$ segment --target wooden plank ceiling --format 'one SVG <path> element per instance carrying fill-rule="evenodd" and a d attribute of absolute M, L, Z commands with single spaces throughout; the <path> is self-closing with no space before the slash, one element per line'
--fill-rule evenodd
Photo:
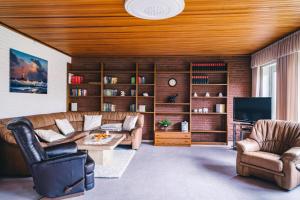
<path fill-rule="evenodd" d="M 242 55 L 249 54 L 300 28 L 300 0 L 186 0 L 186 8 L 182 14 L 171 19 L 156 21 L 141 20 L 128 15 L 124 9 L 123 0 L 18 0 L 1 0 L 0 9 L 0 21 L 13 28 L 60 50 L 73 56 L 105 56 L 110 55 L 114 56 L 139 55 L 147 56 L 188 55 Z"/>

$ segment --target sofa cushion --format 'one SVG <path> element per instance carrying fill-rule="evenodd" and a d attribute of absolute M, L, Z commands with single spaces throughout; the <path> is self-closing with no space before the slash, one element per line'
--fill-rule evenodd
<path fill-rule="evenodd" d="M 64 136 L 63 135 L 56 132 L 52 130 L 46 130 L 40 129 L 36 129 L 35 132 L 37 136 L 38 134 L 38 137 L 47 142 L 52 142 L 63 139 L 66 137 Z"/>
<path fill-rule="evenodd" d="M 112 123 L 110 124 L 104 124 L 101 126 L 101 130 L 105 130 L 110 131 L 118 132 L 122 131 L 122 123 Z"/>
<path fill-rule="evenodd" d="M 130 131 L 135 128 L 136 123 L 138 118 L 138 116 L 126 116 L 126 117 L 123 124 L 123 130 L 128 131 Z"/>
<path fill-rule="evenodd" d="M 67 135 L 71 133 L 75 132 L 75 130 L 71 124 L 68 120 L 69 119 L 56 119 L 55 121 L 57 126 L 61 132 L 65 135 Z"/>
<path fill-rule="evenodd" d="M 275 154 L 266 152 L 258 151 L 256 152 L 244 152 L 241 157 L 241 161 L 244 163 L 245 163 L 259 167 L 277 172 L 282 172 L 283 168 L 283 163 L 280 159 L 280 155 Z"/>
<path fill-rule="evenodd" d="M 79 139 L 88 135 L 90 133 L 86 131 L 85 132 L 83 131 L 78 131 L 73 133 L 72 133 L 66 136 L 66 138 L 64 139 L 49 143 L 41 142 L 40 142 L 42 146 L 43 147 L 47 147 L 54 146 L 58 144 L 61 144 L 75 141 Z"/>
<path fill-rule="evenodd" d="M 102 115 L 84 115 L 84 131 L 88 131 L 93 130 L 100 128 L 102 119 Z"/>

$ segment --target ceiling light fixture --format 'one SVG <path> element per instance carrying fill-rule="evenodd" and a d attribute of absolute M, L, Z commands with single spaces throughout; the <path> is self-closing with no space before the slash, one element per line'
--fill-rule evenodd
<path fill-rule="evenodd" d="M 185 4 L 184 0 L 125 0 L 125 8 L 126 10 L 129 14 L 138 18 L 152 20 L 158 20 L 170 18 L 175 16 L 179 14 L 184 10 Z"/>

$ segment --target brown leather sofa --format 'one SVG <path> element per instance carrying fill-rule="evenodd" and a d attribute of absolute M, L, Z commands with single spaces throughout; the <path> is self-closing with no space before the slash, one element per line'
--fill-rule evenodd
<path fill-rule="evenodd" d="M 44 147 L 55 145 L 59 143 L 64 143 L 77 140 L 89 134 L 89 132 L 83 132 L 84 115 L 102 115 L 102 124 L 123 122 L 127 115 L 138 115 L 138 120 L 136 124 L 136 128 L 129 132 L 119 132 L 126 134 L 126 137 L 121 144 L 130 145 L 132 146 L 132 149 L 139 149 L 142 139 L 142 130 L 144 123 L 144 116 L 140 114 L 136 113 L 128 112 L 66 112 L 64 113 L 58 113 L 46 114 L 29 116 L 25 117 L 31 121 L 35 129 L 51 129 L 55 131 L 60 132 L 55 124 L 55 119 L 62 119 L 67 118 L 71 123 L 76 131 L 76 132 L 71 134 L 65 139 L 57 142 L 47 143 L 41 142 L 41 145 Z M 1 119 L 0 122 L 0 171 L 1 175 L 10 176 L 28 176 L 29 172 L 25 164 L 25 162 L 18 146 L 12 134 L 6 127 L 7 123 L 12 119 Z"/>
<path fill-rule="evenodd" d="M 300 184 L 300 167 L 299 169 L 300 161 L 300 123 L 296 123 L 283 121 L 267 120 L 260 120 L 255 125 L 250 136 L 246 139 L 237 143 L 237 152 L 236 169 L 238 174 L 242 176 L 248 176 L 252 175 L 257 177 L 261 177 L 266 179 L 275 181 L 281 187 L 285 189 L 290 190 L 296 187 Z"/>

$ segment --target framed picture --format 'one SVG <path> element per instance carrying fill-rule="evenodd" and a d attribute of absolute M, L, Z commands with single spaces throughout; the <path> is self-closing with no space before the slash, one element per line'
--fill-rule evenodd
<path fill-rule="evenodd" d="M 48 61 L 16 50 L 14 49 L 10 49 L 10 92 L 21 93 L 47 94 L 48 72 Z"/>

